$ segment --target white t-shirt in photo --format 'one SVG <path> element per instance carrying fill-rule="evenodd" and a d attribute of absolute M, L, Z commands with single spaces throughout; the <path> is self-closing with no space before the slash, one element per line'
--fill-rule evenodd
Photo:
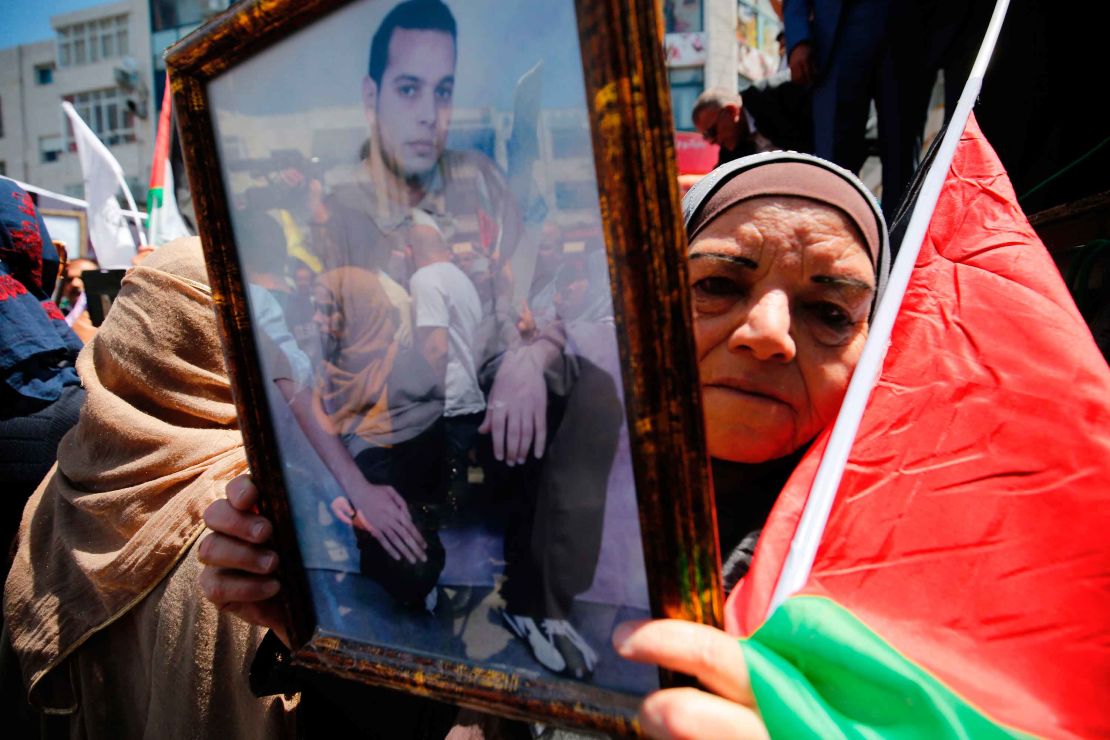
<path fill-rule="evenodd" d="M 479 329 L 482 315 L 480 299 L 472 282 L 454 263 L 444 261 L 425 266 L 415 271 L 409 280 L 416 328 L 446 327 L 448 331 L 448 358 L 446 376 L 445 416 L 457 416 L 485 411 L 485 399 L 478 382 L 476 369 Z"/>

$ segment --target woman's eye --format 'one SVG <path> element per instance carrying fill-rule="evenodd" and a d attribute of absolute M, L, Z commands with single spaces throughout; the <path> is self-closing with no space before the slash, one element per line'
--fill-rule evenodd
<path fill-rule="evenodd" d="M 695 281 L 693 287 L 696 296 L 721 297 L 726 296 L 739 295 L 742 291 L 741 287 L 732 280 L 721 277 L 706 277 Z"/>
<path fill-rule="evenodd" d="M 854 325 L 855 323 L 851 316 L 843 309 L 835 304 L 825 302 L 821 302 L 810 305 L 809 309 L 814 316 L 824 325 L 832 329 L 843 330 L 847 329 Z"/>
<path fill-rule="evenodd" d="M 727 277 L 705 277 L 694 281 L 692 288 L 694 307 L 696 314 L 703 315 L 721 314 L 730 310 L 744 298 L 744 289 L 742 285 Z"/>

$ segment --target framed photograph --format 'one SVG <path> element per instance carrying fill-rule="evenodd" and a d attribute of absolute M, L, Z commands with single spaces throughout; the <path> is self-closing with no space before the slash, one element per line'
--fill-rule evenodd
<path fill-rule="evenodd" d="M 39 209 L 47 226 L 48 231 L 53 239 L 64 243 L 70 259 L 76 259 L 80 257 L 86 257 L 88 253 L 88 237 L 87 214 L 85 210 L 75 208 L 71 209 L 49 208 L 44 207 Z"/>
<path fill-rule="evenodd" d="M 168 51 L 167 59 L 187 165 L 251 467 L 272 518 L 297 665 L 511 716 L 633 735 L 639 701 L 674 678 L 616 656 L 610 634 L 621 621 L 654 616 L 719 622 L 722 593 L 688 301 L 669 105 L 655 0 L 446 0 L 268 0 L 241 3 Z"/>

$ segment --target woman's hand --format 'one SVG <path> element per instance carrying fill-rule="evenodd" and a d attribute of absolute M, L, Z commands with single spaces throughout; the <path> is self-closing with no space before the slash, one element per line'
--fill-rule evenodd
<path fill-rule="evenodd" d="M 289 647 L 288 632 L 283 610 L 276 597 L 281 585 L 274 576 L 278 563 L 277 553 L 265 546 L 272 534 L 272 524 L 254 512 L 259 492 L 245 473 L 230 481 L 225 490 L 226 498 L 215 501 L 205 511 L 204 520 L 211 532 L 206 535 L 198 547 L 198 560 L 205 565 L 199 580 L 203 595 L 221 610 L 235 614 L 247 622 L 269 628 Z"/>
<path fill-rule="evenodd" d="M 346 487 L 347 506 L 340 499 L 333 503 L 332 510 L 343 520 L 370 533 L 393 559 L 399 560 L 403 557 L 413 564 L 427 560 L 425 541 L 412 519 L 406 502 L 392 486 L 369 484 L 364 478 Z"/>
<path fill-rule="evenodd" d="M 659 740 L 709 738 L 724 740 L 760 739 L 769 737 L 766 728 L 758 714 L 742 650 L 736 638 L 712 627 L 680 620 L 656 620 L 621 624 L 613 633 L 613 646 L 622 657 L 639 662 L 654 663 L 666 668 L 696 677 L 711 693 L 693 688 L 676 688 L 660 690 L 648 696 L 640 707 L 639 720 L 646 735 Z"/>

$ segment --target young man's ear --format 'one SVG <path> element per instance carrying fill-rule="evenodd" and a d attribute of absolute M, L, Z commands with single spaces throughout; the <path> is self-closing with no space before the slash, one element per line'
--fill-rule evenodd
<path fill-rule="evenodd" d="M 368 75 L 364 77 L 362 87 L 362 93 L 364 108 L 368 115 L 376 111 L 377 83 Z"/>

